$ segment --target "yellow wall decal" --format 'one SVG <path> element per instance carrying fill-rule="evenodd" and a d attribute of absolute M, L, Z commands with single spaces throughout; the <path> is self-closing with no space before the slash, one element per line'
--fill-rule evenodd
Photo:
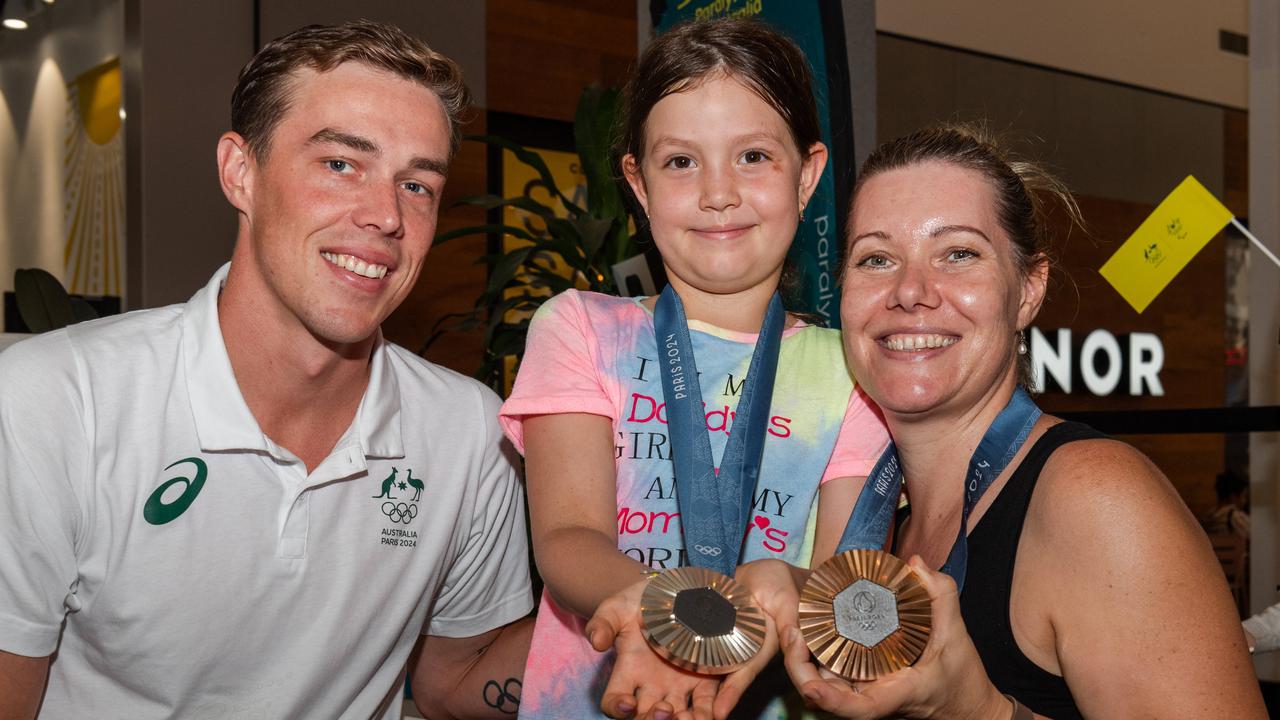
<path fill-rule="evenodd" d="M 124 165 L 121 109 L 122 105 L 121 69 L 118 58 L 114 58 L 81 74 L 67 85 L 68 98 L 64 188 L 66 240 L 64 256 L 67 285 L 70 292 L 90 295 L 124 295 Z"/>

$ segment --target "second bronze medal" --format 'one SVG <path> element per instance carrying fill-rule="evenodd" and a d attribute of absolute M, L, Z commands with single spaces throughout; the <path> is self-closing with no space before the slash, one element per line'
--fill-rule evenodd
<path fill-rule="evenodd" d="M 923 652 L 928 640 L 932 624 L 930 597 L 912 569 L 897 557 L 879 550 L 849 550 L 827 560 L 812 573 L 800 595 L 799 622 L 802 634 L 810 650 L 824 667 L 849 680 L 871 680 L 913 664 Z"/>

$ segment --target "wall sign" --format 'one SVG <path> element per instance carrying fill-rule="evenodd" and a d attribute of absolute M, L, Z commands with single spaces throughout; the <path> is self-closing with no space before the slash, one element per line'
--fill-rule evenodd
<path fill-rule="evenodd" d="M 1094 329 L 1086 335 L 1064 328 L 1048 331 L 1049 335 L 1035 327 L 1031 327 L 1029 340 L 1035 390 L 1042 392 L 1058 392 L 1066 394 L 1089 392 L 1096 396 L 1107 396 L 1119 392 L 1134 396 L 1144 395 L 1161 396 L 1165 394 L 1159 375 L 1164 363 L 1164 345 L 1155 333 L 1134 332 L 1118 336 L 1104 329 Z"/>

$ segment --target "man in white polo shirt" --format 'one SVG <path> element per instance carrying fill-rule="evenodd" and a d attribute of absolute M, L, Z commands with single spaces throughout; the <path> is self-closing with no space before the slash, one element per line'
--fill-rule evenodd
<path fill-rule="evenodd" d="M 216 148 L 220 182 L 240 221 L 233 258 L 188 303 L 71 327 L 20 343 L 0 355 L 0 717 L 241 718 L 398 718 L 407 661 L 418 705 L 431 717 L 509 716 L 514 710 L 529 637 L 530 597 L 522 490 L 496 420 L 499 402 L 488 389 L 382 340 L 379 325 L 411 290 L 433 238 L 440 199 L 468 95 L 456 65 L 393 27 L 364 22 L 305 28 L 269 44 L 243 69 L 232 99 L 232 127 Z"/>

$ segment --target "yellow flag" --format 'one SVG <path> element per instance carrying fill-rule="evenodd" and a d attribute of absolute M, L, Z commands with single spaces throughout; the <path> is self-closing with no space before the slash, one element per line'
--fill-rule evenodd
<path fill-rule="evenodd" d="M 1233 214 L 1192 176 L 1188 176 L 1164 200 L 1102 267 L 1100 273 L 1140 314 L 1200 250 L 1232 220 Z"/>

